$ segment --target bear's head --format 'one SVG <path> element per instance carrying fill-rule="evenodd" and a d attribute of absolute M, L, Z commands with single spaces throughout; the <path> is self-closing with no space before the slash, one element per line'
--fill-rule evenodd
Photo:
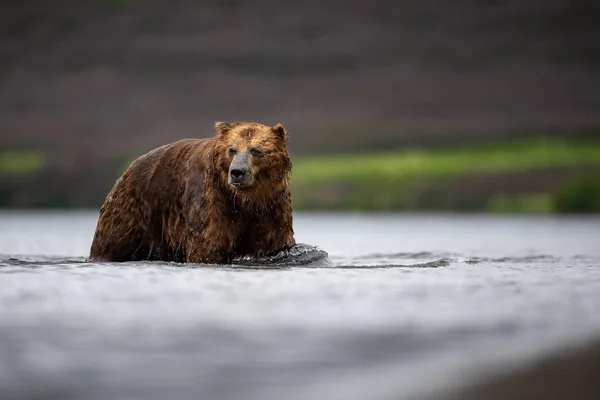
<path fill-rule="evenodd" d="M 236 122 L 232 123 L 216 122 L 215 126 L 217 133 L 217 144 L 215 148 L 215 161 L 223 183 L 238 195 L 244 197 L 261 195 L 257 197 L 267 200 L 269 194 L 277 194 L 288 188 L 289 181 L 292 165 L 287 148 L 286 130 L 282 124 L 278 124 L 272 127 L 257 123 L 247 122 Z"/>

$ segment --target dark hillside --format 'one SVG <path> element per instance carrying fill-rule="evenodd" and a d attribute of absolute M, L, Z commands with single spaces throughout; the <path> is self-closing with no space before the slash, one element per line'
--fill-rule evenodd
<path fill-rule="evenodd" d="M 213 120 L 250 119 L 268 122 L 283 121 L 292 130 L 294 151 L 325 151 L 333 148 L 376 147 L 412 142 L 453 142 L 457 136 L 487 140 L 491 135 L 518 134 L 590 127 L 600 124 L 600 86 L 598 80 L 600 29 L 596 17 L 600 8 L 594 1 L 526 1 L 482 2 L 474 0 L 447 1 L 342 1 L 320 2 L 167 0 L 126 0 L 63 1 L 30 0 L 2 2 L 0 17 L 0 106 L 2 148 L 16 146 L 39 147 L 71 154 L 78 149 L 114 155 L 128 155 L 183 136 L 212 134 Z"/>

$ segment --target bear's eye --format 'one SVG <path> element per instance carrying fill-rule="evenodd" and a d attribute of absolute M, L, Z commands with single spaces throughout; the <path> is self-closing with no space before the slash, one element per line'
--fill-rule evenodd
<path fill-rule="evenodd" d="M 252 148 L 250 151 L 253 156 L 259 157 L 263 156 L 264 153 L 260 150 L 256 148 Z"/>
<path fill-rule="evenodd" d="M 230 148 L 229 151 L 229 155 L 232 156 L 236 154 L 237 154 L 237 150 L 233 148 Z"/>

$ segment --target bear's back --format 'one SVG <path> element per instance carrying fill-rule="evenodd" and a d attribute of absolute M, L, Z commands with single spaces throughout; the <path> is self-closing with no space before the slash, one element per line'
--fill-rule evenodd
<path fill-rule="evenodd" d="M 164 204 L 168 200 L 179 197 L 189 179 L 203 180 L 205 171 L 205 153 L 208 143 L 208 139 L 183 139 L 176 142 L 164 145 L 148 152 L 134 161 L 123 175 L 122 179 L 127 186 L 145 196 L 150 196 Z"/>

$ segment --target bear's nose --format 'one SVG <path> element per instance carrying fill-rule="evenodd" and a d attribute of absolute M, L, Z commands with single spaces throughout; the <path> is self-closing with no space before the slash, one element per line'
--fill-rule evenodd
<path fill-rule="evenodd" d="M 232 169 L 230 172 L 231 177 L 235 179 L 239 179 L 243 177 L 245 175 L 245 171 L 241 169 Z"/>

